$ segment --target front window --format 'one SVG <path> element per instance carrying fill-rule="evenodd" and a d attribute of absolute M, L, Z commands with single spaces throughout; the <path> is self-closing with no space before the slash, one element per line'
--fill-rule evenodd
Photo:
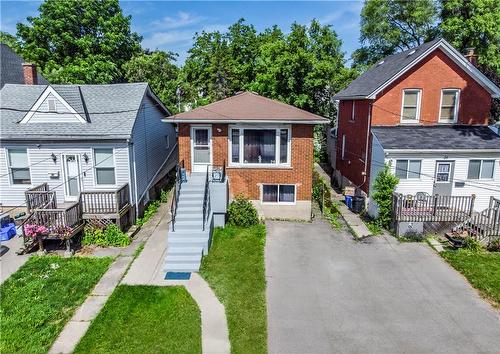
<path fill-rule="evenodd" d="M 272 128 L 266 129 L 244 128 L 231 128 L 230 133 L 230 151 L 231 163 L 236 164 L 289 164 L 290 134 L 290 129 L 286 128 Z"/>
<path fill-rule="evenodd" d="M 406 123 L 414 123 L 419 121 L 420 107 L 420 95 L 421 91 L 417 89 L 412 89 L 408 90 L 403 90 L 403 100 L 401 118 L 401 122 Z"/>
<path fill-rule="evenodd" d="M 494 160 L 470 160 L 469 162 L 468 175 L 468 179 L 493 179 L 494 167 Z"/>
<path fill-rule="evenodd" d="M 262 202 L 265 203 L 292 204 L 295 203 L 295 185 L 263 185 L 262 196 Z"/>
<path fill-rule="evenodd" d="M 400 179 L 419 179 L 421 171 L 421 160 L 396 160 L 396 171 L 395 175 Z"/>
<path fill-rule="evenodd" d="M 457 117 L 458 113 L 458 100 L 459 90 L 453 89 L 445 89 L 447 90 L 442 90 L 441 101 L 440 113 L 440 117 L 439 121 L 443 123 L 452 123 L 456 122 Z"/>
<path fill-rule="evenodd" d="M 115 185 L 115 170 L 113 154 L 113 149 L 109 148 L 104 149 L 94 149 L 94 156 L 96 180 L 96 185 Z"/>
<path fill-rule="evenodd" d="M 8 149 L 9 163 L 12 184 L 31 184 L 30 171 L 29 167 L 27 149 Z"/>

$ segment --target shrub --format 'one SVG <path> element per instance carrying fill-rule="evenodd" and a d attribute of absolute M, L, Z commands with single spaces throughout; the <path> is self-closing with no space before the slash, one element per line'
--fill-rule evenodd
<path fill-rule="evenodd" d="M 378 225 L 389 230 L 392 218 L 392 205 L 393 193 L 400 180 L 390 172 L 389 166 L 386 165 L 382 171 L 376 177 L 373 188 L 374 192 L 372 196 L 373 200 L 377 203 L 378 209 L 378 215 L 376 222 Z"/>
<path fill-rule="evenodd" d="M 400 237 L 399 238 L 400 241 L 405 242 L 423 242 L 425 239 L 425 235 L 415 232 L 407 232 L 407 233 Z"/>
<path fill-rule="evenodd" d="M 242 196 L 237 196 L 236 199 L 231 202 L 228 208 L 228 223 L 236 226 L 249 227 L 258 224 L 259 220 L 257 211 L 251 202 L 246 198 Z"/>
<path fill-rule="evenodd" d="M 131 241 L 127 234 L 123 233 L 115 224 L 111 224 L 104 229 L 93 227 L 86 227 L 84 232 L 84 236 L 82 240 L 82 245 L 94 245 L 102 247 L 114 246 L 117 247 L 123 247 L 129 245 Z"/>
<path fill-rule="evenodd" d="M 166 203 L 168 200 L 169 192 L 166 190 L 161 190 L 160 195 L 160 202 L 162 203 Z"/>
<path fill-rule="evenodd" d="M 493 252 L 500 252 L 500 238 L 496 238 L 492 240 L 491 240 L 488 245 L 487 248 L 488 251 Z"/>
<path fill-rule="evenodd" d="M 159 200 L 155 200 L 149 204 L 144 212 L 144 214 L 142 218 L 138 218 L 136 222 L 137 225 L 140 226 L 144 225 L 157 211 L 160 205 L 160 201 Z"/>
<path fill-rule="evenodd" d="M 481 243 L 475 239 L 471 237 L 467 237 L 465 240 L 464 248 L 470 251 L 475 252 L 479 252 L 484 250 L 484 249 Z"/>

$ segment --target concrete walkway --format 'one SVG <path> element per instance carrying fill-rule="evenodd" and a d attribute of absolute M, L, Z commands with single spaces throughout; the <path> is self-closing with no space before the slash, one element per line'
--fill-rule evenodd
<path fill-rule="evenodd" d="M 453 269 L 427 245 L 420 243 L 399 243 L 395 238 L 382 236 L 368 238 L 361 242 L 353 240 L 348 231 L 335 231 L 326 220 L 315 220 L 311 223 L 265 222 L 268 230 L 265 251 L 268 311 L 268 343 L 269 353 L 452 353 L 498 353 L 500 348 L 500 316 L 469 284 L 464 277 Z"/>
<path fill-rule="evenodd" d="M 7 241 L 1 241 L 0 244 L 1 249 L 0 250 L 0 284 L 2 283 L 22 266 L 29 258 L 33 254 L 17 255 L 15 252 L 19 250 L 23 245 L 23 237 L 16 236 L 11 239 Z"/>
<path fill-rule="evenodd" d="M 228 334 L 227 323 L 224 306 L 219 301 L 206 281 L 198 273 L 192 273 L 190 280 L 174 281 L 164 279 L 165 273 L 163 269 L 167 247 L 167 240 L 168 220 L 164 219 L 146 243 L 143 250 L 133 263 L 126 275 L 122 280 L 122 284 L 133 285 L 184 286 L 189 292 L 198 305 L 201 313 L 202 331 L 202 352 L 208 354 L 222 354 L 230 352 L 230 346 Z"/>
<path fill-rule="evenodd" d="M 332 196 L 332 200 L 337 202 L 339 212 L 346 223 L 354 234 L 353 236 L 357 238 L 361 238 L 366 237 L 371 235 L 371 233 L 368 229 L 364 222 L 361 220 L 360 216 L 354 213 L 343 203 L 344 197 L 343 195 L 338 193 L 331 187 L 330 188 L 330 192 Z M 320 174 L 321 178 L 330 186 L 330 177 L 316 162 L 314 166 L 316 171 Z"/>

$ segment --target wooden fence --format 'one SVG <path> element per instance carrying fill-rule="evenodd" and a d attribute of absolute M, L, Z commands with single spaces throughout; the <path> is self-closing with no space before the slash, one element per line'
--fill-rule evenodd
<path fill-rule="evenodd" d="M 398 193 L 393 193 L 393 220 L 396 222 L 461 222 L 473 215 L 475 195 L 467 196 L 453 196 L 421 194 L 413 195 L 405 195 Z"/>
<path fill-rule="evenodd" d="M 454 228 L 453 231 L 459 233 L 467 232 L 467 234 L 481 242 L 486 243 L 496 237 L 500 237 L 500 200 L 490 196 L 490 202 L 488 208 L 478 213 L 474 212 L 472 216 Z"/>
<path fill-rule="evenodd" d="M 126 184 L 116 190 L 85 191 L 80 193 L 80 202 L 82 206 L 82 210 L 84 214 L 117 214 L 130 203 L 129 192 L 129 185 Z"/>

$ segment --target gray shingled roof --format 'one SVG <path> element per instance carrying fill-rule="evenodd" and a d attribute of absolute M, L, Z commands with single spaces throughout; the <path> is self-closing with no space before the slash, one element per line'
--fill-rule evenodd
<path fill-rule="evenodd" d="M 378 126 L 372 128 L 372 132 L 380 142 L 384 149 L 419 150 L 469 150 L 498 149 L 500 152 L 500 136 L 496 134 L 487 126 L 388 126 L 386 127 Z"/>
<path fill-rule="evenodd" d="M 24 84 L 24 77 L 22 65 L 24 61 L 21 57 L 16 54 L 11 48 L 4 44 L 0 43 L 0 90 L 6 83 L 19 84 Z M 49 84 L 44 77 L 37 73 L 38 80 L 38 84 L 45 85 Z"/>
<path fill-rule="evenodd" d="M 362 98 L 367 97 L 379 87 L 392 78 L 402 69 L 418 58 L 418 56 L 437 43 L 441 39 L 435 39 L 435 40 L 425 43 L 415 48 L 389 56 L 371 67 L 365 72 L 357 78 L 351 82 L 347 88 L 339 92 L 333 97 L 334 99 L 353 98 L 357 97 Z M 410 51 L 415 51 L 413 54 L 409 55 Z"/>
<path fill-rule="evenodd" d="M 149 92 L 147 83 L 132 83 L 128 84 L 94 85 L 50 85 L 64 99 L 83 117 L 87 119 L 88 123 L 34 123 L 18 124 L 31 108 L 47 87 L 46 85 L 22 85 L 6 84 L 0 92 L 0 105 L 1 109 L 0 124 L 0 139 L 20 139 L 25 140 L 48 139 L 76 139 L 80 138 L 113 139 L 124 139 L 130 137 L 134 123 L 144 95 Z M 146 109 L 156 109 L 147 105 Z"/>

